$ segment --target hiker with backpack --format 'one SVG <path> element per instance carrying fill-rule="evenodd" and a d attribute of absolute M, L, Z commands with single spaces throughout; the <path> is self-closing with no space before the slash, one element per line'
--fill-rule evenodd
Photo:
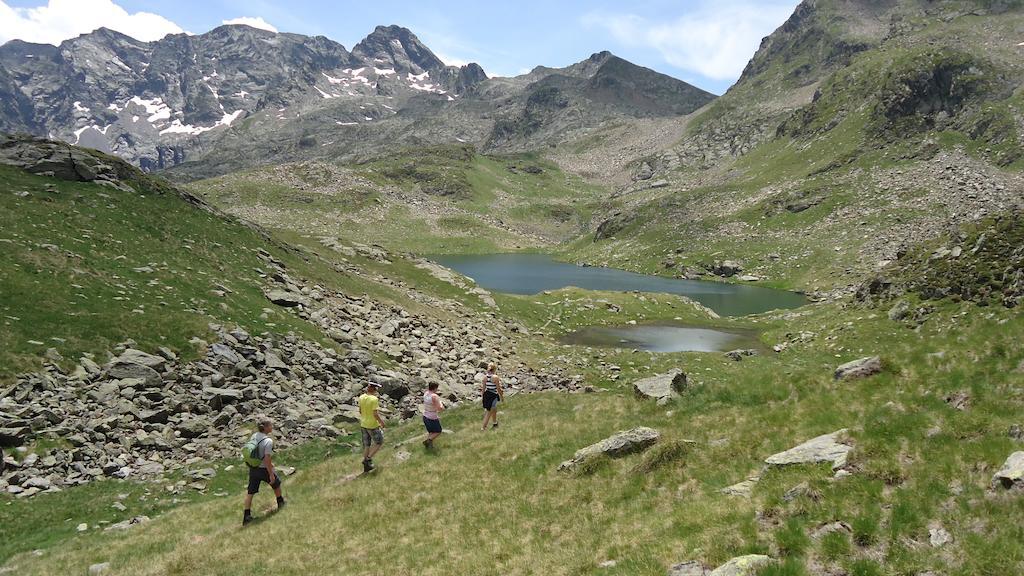
<path fill-rule="evenodd" d="M 360 396 L 358 402 L 359 406 L 363 453 L 363 473 L 371 472 L 375 468 L 372 461 L 373 456 L 381 449 L 384 441 L 384 422 L 379 412 L 378 384 L 372 382 L 367 385 L 366 392 Z"/>
<path fill-rule="evenodd" d="M 500 379 L 496 374 L 496 364 L 489 363 L 481 385 L 481 391 L 483 407 L 485 411 L 482 428 L 482 430 L 487 430 L 488 422 L 493 422 L 493 428 L 498 428 L 498 423 L 497 412 L 499 402 L 504 402 L 504 391 Z"/>
<path fill-rule="evenodd" d="M 248 468 L 248 485 L 244 508 L 243 525 L 249 524 L 253 520 L 251 509 L 253 497 L 259 490 L 261 483 L 265 482 L 270 485 L 275 493 L 278 511 L 285 506 L 285 500 L 282 495 L 281 486 L 281 479 L 272 462 L 273 447 L 274 441 L 269 435 L 273 430 L 273 421 L 265 415 L 257 418 L 257 432 L 253 434 L 243 449 L 243 459 Z"/>
<path fill-rule="evenodd" d="M 434 439 L 442 434 L 442 426 L 438 413 L 446 408 L 437 392 L 439 385 L 435 382 L 431 382 L 424 394 L 423 399 L 423 420 L 427 433 L 427 437 L 423 443 L 428 450 L 433 448 L 433 443 Z"/>

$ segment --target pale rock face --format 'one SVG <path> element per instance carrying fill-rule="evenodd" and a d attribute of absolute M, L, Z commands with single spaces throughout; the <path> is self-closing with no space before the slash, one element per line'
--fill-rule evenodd
<path fill-rule="evenodd" d="M 773 561 L 770 557 L 762 555 L 746 555 L 731 559 L 726 563 L 712 571 L 709 576 L 754 576 L 760 568 L 768 565 Z"/>
<path fill-rule="evenodd" d="M 1020 490 L 1024 489 L 1024 451 L 1019 451 L 1011 454 L 1004 463 L 1000 470 L 993 477 L 992 482 L 993 486 L 1000 487 L 1007 489 L 1013 489 Z"/>
<path fill-rule="evenodd" d="M 847 432 L 846 428 L 832 433 L 819 436 L 783 452 L 775 454 L 767 458 L 764 462 L 769 466 L 782 466 L 831 462 L 834 470 L 840 469 L 846 465 L 849 453 L 853 450 L 853 446 L 840 442 Z"/>
<path fill-rule="evenodd" d="M 614 458 L 644 451 L 657 442 L 661 434 L 656 430 L 646 427 L 639 427 L 626 431 L 620 432 L 599 442 L 578 450 L 572 459 L 561 463 L 558 469 L 562 471 L 572 470 L 589 458 L 602 454 Z"/>

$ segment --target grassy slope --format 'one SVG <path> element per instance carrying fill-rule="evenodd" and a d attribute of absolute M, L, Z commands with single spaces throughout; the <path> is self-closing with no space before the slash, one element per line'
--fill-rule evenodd
<path fill-rule="evenodd" d="M 991 78 L 1018 79 L 1023 71 L 1010 50 L 1022 17 L 1019 12 L 995 16 L 958 18 L 950 22 L 923 20 L 911 23 L 919 27 L 911 36 L 853 56 L 851 65 L 823 81 L 819 103 L 807 107 L 808 124 L 795 134 L 788 132 L 766 142 L 695 185 L 681 184 L 636 201 L 638 218 L 612 241 L 593 242 L 590 235 L 583 236 L 564 249 L 563 256 L 651 273 L 664 273 L 661 263 L 669 254 L 684 264 L 696 265 L 721 258 L 742 259 L 754 273 L 767 277 L 769 285 L 808 290 L 827 289 L 855 281 L 876 263 L 861 258 L 861 251 L 878 232 L 920 215 L 902 212 L 872 200 L 886 195 L 871 176 L 889 168 L 910 171 L 922 167 L 937 150 L 957 150 L 977 160 L 1002 164 L 1021 152 L 1019 119 L 1024 112 L 1022 93 L 969 106 L 958 121 L 942 128 L 924 129 L 911 119 L 889 126 L 882 126 L 876 109 L 891 80 L 934 60 L 952 64 L 966 58 L 1000 71 Z M 821 203 L 795 215 L 772 205 L 799 196 L 823 197 Z M 742 89 L 718 100 L 704 115 L 713 118 L 732 102 L 757 97 Z M 1006 174 L 1017 174 L 1024 165 L 1024 155 L 1002 167 Z M 922 213 L 948 211 L 942 202 L 920 208 Z M 691 130 L 700 130 L 702 117 L 689 124 Z M 772 252 L 782 255 L 778 261 L 766 257 Z M 688 175 L 680 172 L 678 181 L 686 183 Z"/>
<path fill-rule="evenodd" d="M 611 390 L 591 395 L 546 394 L 512 399 L 499 433 L 478 434 L 476 407 L 454 410 L 445 422 L 458 433 L 443 438 L 440 454 L 427 456 L 413 443 L 409 462 L 397 464 L 391 443 L 420 434 L 414 423 L 389 431 L 389 445 L 379 459 L 385 466 L 376 477 L 344 481 L 359 466 L 355 455 L 328 459 L 303 467 L 287 486 L 292 508 L 259 524 L 258 535 L 274 553 L 254 556 L 250 544 L 255 532 L 238 529 L 238 500 L 214 499 L 183 507 L 127 534 L 87 533 L 36 556 L 22 554 L 9 565 L 24 574 L 74 574 L 93 562 L 110 561 L 118 574 L 213 574 L 392 573 L 459 574 L 499 572 L 510 574 L 662 574 L 671 562 L 694 557 L 714 565 L 742 552 L 768 552 L 787 561 L 778 573 L 801 574 L 809 565 L 842 567 L 854 574 L 901 574 L 935 570 L 951 575 L 1015 573 L 1023 569 L 1024 544 L 1017 521 L 1024 505 L 1020 496 L 988 490 L 990 475 L 1014 447 L 1005 430 L 1019 418 L 1020 398 L 1012 392 L 1024 378 L 1013 370 L 1024 354 L 1024 322 L 1014 312 L 996 308 L 983 314 L 967 303 L 945 305 L 917 332 L 869 311 L 820 306 L 765 322 L 771 342 L 796 329 L 815 332 L 816 338 L 774 357 L 760 357 L 735 363 L 713 354 L 633 355 L 642 365 L 625 368 L 627 377 L 681 365 L 691 374 L 691 392 L 668 409 L 634 400 L 623 385 L 606 384 Z M 852 478 L 833 482 L 825 468 L 801 467 L 767 473 L 749 501 L 721 495 L 718 490 L 751 474 L 765 456 L 839 427 L 850 427 L 855 447 Z M 684 438 L 698 441 L 694 446 L 588 466 L 587 473 L 573 478 L 553 469 L 580 446 L 636 424 L 661 429 L 666 447 Z M 887 371 L 868 380 L 837 383 L 830 378 L 834 364 L 872 352 L 882 352 Z M 932 522 L 942 523 L 956 541 L 937 552 L 926 544 Z M 807 534 L 833 520 L 851 524 L 854 534 L 812 539 Z M 960 412 L 942 401 L 947 394 L 963 390 L 971 394 L 970 408 Z M 805 480 L 811 493 L 786 503 L 781 494 Z M 598 570 L 598 561 L 617 559 L 615 568 Z"/>
<path fill-rule="evenodd" d="M 307 176 L 316 169 L 306 165 L 288 165 L 289 176 L 303 183 L 304 191 L 265 168 L 190 184 L 190 189 L 226 210 L 274 229 L 300 230 L 303 234 L 335 236 L 358 242 L 378 244 L 390 249 L 420 253 L 479 253 L 536 247 L 574 237 L 587 227 L 599 189 L 559 170 L 555 164 L 527 155 L 500 157 L 477 155 L 468 147 L 454 146 L 410 150 L 369 163 L 354 166 L 349 174 L 359 178 L 358 184 L 337 186 L 328 178 Z M 409 205 L 409 198 L 419 203 L 416 207 Z"/>

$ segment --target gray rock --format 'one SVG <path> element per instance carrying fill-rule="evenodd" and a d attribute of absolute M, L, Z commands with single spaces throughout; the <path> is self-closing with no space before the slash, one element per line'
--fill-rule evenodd
<path fill-rule="evenodd" d="M 242 359 L 233 349 L 226 345 L 221 343 L 215 343 L 210 347 L 210 351 L 223 362 L 226 362 L 232 364 L 236 364 L 242 361 Z"/>
<path fill-rule="evenodd" d="M 559 467 L 559 471 L 571 470 L 589 458 L 602 454 L 614 458 L 644 451 L 658 441 L 660 435 L 657 430 L 646 427 L 638 427 L 627 431 L 620 432 L 599 442 L 578 450 L 572 459 L 562 462 Z"/>
<path fill-rule="evenodd" d="M 199 437 L 206 433 L 210 428 L 210 422 L 204 419 L 195 417 L 184 420 L 175 427 L 182 437 L 189 438 L 194 438 Z"/>
<path fill-rule="evenodd" d="M 882 363 L 880 357 L 874 356 L 858 359 L 841 365 L 835 370 L 834 377 L 835 380 L 853 379 L 867 377 L 881 372 L 882 368 Z"/>
<path fill-rule="evenodd" d="M 895 321 L 901 321 L 905 319 L 909 316 L 911 308 L 909 304 L 905 301 L 901 300 L 894 305 L 888 312 L 888 319 Z"/>
<path fill-rule="evenodd" d="M 296 307 L 300 306 L 309 307 L 309 299 L 302 295 L 294 292 L 283 290 L 275 289 L 264 292 L 267 299 L 277 305 L 284 307 Z"/>
<path fill-rule="evenodd" d="M 1007 489 L 1015 489 L 1019 490 L 1024 489 L 1024 451 L 1018 451 L 1011 454 L 1007 459 L 1000 470 L 993 476 L 992 483 L 993 487 L 1001 487 Z"/>
<path fill-rule="evenodd" d="M 792 465 L 831 462 L 834 470 L 845 466 L 849 453 L 854 449 L 850 446 L 839 441 L 847 434 L 846 428 L 835 432 L 817 437 L 788 450 L 768 457 L 764 462 L 770 466 L 785 466 Z"/>
<path fill-rule="evenodd" d="M 670 568 L 666 576 L 705 576 L 706 572 L 704 566 L 700 562 L 694 561 L 687 561 L 675 565 Z"/>
<path fill-rule="evenodd" d="M 757 350 L 753 349 L 737 349 L 724 353 L 725 356 L 735 361 L 741 361 L 745 357 L 749 357 L 756 356 L 759 354 Z"/>
<path fill-rule="evenodd" d="M 743 271 L 743 267 L 740 263 L 730 260 L 726 260 L 724 261 L 715 261 L 714 263 L 707 267 L 710 272 L 721 277 L 731 277 Z"/>
<path fill-rule="evenodd" d="M 952 542 L 953 539 L 950 533 L 941 527 L 934 527 L 929 529 L 929 543 L 934 548 L 940 548 Z"/>
<path fill-rule="evenodd" d="M 280 356 L 274 350 L 268 350 L 264 352 L 264 360 L 265 366 L 269 369 L 286 371 L 291 370 L 289 366 L 281 360 Z"/>
<path fill-rule="evenodd" d="M 108 562 L 92 564 L 88 568 L 88 572 L 89 576 L 97 576 L 110 573 L 111 564 Z"/>
<path fill-rule="evenodd" d="M 124 521 L 113 524 L 105 528 L 105 531 L 120 530 L 126 530 L 140 524 L 142 524 L 150 521 L 149 517 L 144 515 L 140 515 Z"/>
<path fill-rule="evenodd" d="M 118 362 L 138 364 L 152 368 L 155 370 L 161 370 L 165 365 L 166 359 L 162 357 L 153 355 L 134 349 L 128 348 L 115 360 Z"/>
<path fill-rule="evenodd" d="M 759 477 L 752 477 L 722 489 L 721 488 L 721 493 L 729 495 L 747 498 L 751 496 L 753 489 L 759 480 Z"/>
<path fill-rule="evenodd" d="M 243 390 L 213 387 L 206 387 L 202 389 L 203 396 L 210 398 L 210 406 L 216 409 L 220 409 L 225 405 L 242 399 L 244 396 Z"/>
<path fill-rule="evenodd" d="M 168 409 L 160 408 L 155 410 L 144 410 L 139 412 L 139 419 L 144 422 L 151 423 L 159 423 L 163 424 L 168 422 L 169 416 Z"/>
<path fill-rule="evenodd" d="M 674 369 L 666 373 L 638 380 L 633 383 L 634 394 L 640 398 L 646 398 L 658 400 L 673 399 L 686 390 L 687 382 L 687 376 L 681 369 Z"/>
<path fill-rule="evenodd" d="M 159 387 L 162 382 L 161 376 L 157 371 L 150 367 L 145 365 L 132 362 L 125 362 L 117 359 L 107 370 L 107 375 L 112 378 L 119 379 L 138 379 L 143 381 L 145 387 Z"/>
<path fill-rule="evenodd" d="M 760 569 L 774 562 L 769 556 L 751 554 L 733 558 L 726 563 L 712 571 L 708 576 L 755 576 Z"/>

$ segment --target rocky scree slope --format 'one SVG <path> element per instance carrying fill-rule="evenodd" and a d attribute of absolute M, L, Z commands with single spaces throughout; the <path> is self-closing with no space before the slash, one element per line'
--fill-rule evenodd
<path fill-rule="evenodd" d="M 28 496 L 104 477 L 157 476 L 190 463 L 231 456 L 255 413 L 265 412 L 279 419 L 286 444 L 320 436 L 337 436 L 356 419 L 353 401 L 368 380 L 382 385 L 385 407 L 397 420 L 416 416 L 419 392 L 434 380 L 452 403 L 477 397 L 475 377 L 487 360 L 504 363 L 511 393 L 557 388 L 579 390 L 578 381 L 536 372 L 513 359 L 514 339 L 485 326 L 495 326 L 464 307 L 450 306 L 434 316 L 305 281 L 271 250 L 292 262 L 303 262 L 274 242 L 225 217 L 198 200 L 172 200 L 160 213 L 204 233 L 204 225 L 187 220 L 197 211 L 233 240 L 247 243 L 255 256 L 252 261 L 208 263 L 195 238 L 172 251 L 188 253 L 190 277 L 218 276 L 177 304 L 176 293 L 187 289 L 165 273 L 178 262 L 159 261 L 172 254 L 150 252 L 149 234 L 162 235 L 159 225 L 137 231 L 135 206 L 119 207 L 114 197 L 154 193 L 144 183 L 158 182 L 114 158 L 49 141 L 13 139 L 0 144 L 0 161 L 49 175 L 48 182 L 81 181 L 87 166 L 94 179 L 71 191 L 60 186 L 22 193 L 17 189 L 38 182 L 38 177 L 23 181 L 4 174 L 15 185 L 10 197 L 22 203 L 11 210 L 30 226 L 4 229 L 13 262 L 0 277 L 0 287 L 8 298 L 4 307 L 4 352 L 43 359 L 44 369 L 8 378 L 0 390 L 0 441 L 7 447 L 26 445 L 28 451 L 8 460 L 8 470 L 0 480 L 11 495 Z M 140 266 L 120 256 L 107 269 L 102 253 L 78 248 L 72 240 L 57 239 L 24 203 L 44 194 L 37 202 L 55 207 L 76 193 L 75 210 L 92 214 L 92 228 L 73 230 L 88 240 L 107 235 L 97 212 L 113 212 L 123 239 L 103 238 L 119 245 L 131 242 L 136 256 L 155 263 Z M 97 312 L 82 313 L 81 306 L 45 289 L 47 300 L 39 300 L 39 279 L 50 277 L 74 287 L 78 298 L 102 300 L 103 287 L 87 277 L 108 278 L 123 289 Z M 58 305 L 58 314 L 25 323 L 26 308 L 12 309 L 23 298 L 42 311 Z M 159 306 L 149 309 L 145 293 L 155 289 L 164 295 Z M 354 273 L 322 263 L 328 277 Z M 85 193 L 107 198 L 102 206 L 90 206 Z M 104 349 L 103 343 L 118 335 L 128 340 Z M 58 253 L 74 262 L 72 270 L 63 269 Z M 78 227 L 76 219 L 66 218 L 62 227 Z M 243 271 L 245 266 L 259 271 L 254 279 Z M 125 301 L 126 314 L 110 314 Z M 201 302 L 204 292 L 220 305 Z M 142 286 L 132 283 L 133 277 L 149 278 Z M 422 297 L 418 301 L 437 306 L 436 299 Z M 256 330 L 234 325 L 238 320 Z"/>

